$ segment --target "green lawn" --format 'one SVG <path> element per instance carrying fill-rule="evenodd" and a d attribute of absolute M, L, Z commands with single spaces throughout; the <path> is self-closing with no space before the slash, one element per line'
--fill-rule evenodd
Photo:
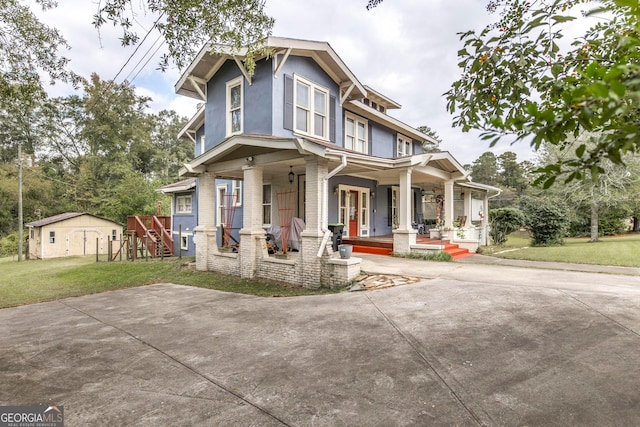
<path fill-rule="evenodd" d="M 294 296 L 335 293 L 328 289 L 312 290 L 300 287 L 263 280 L 249 280 L 208 272 L 197 272 L 186 266 L 191 259 L 140 260 L 135 262 L 126 261 L 118 262 L 95 262 L 95 257 L 71 257 L 48 260 L 38 260 L 18 262 L 11 258 L 0 258 L 0 308 L 45 301 L 156 283 L 173 283 L 268 297 L 281 296 Z"/>
<path fill-rule="evenodd" d="M 503 247 L 495 246 L 489 247 L 485 253 L 501 258 L 512 259 L 577 263 L 586 264 L 640 267 L 640 234 L 629 234 L 602 238 L 599 242 L 591 243 L 588 238 L 566 238 L 564 246 L 550 247 L 529 247 L 530 241 L 526 233 L 519 232 L 510 235 L 508 241 Z"/>

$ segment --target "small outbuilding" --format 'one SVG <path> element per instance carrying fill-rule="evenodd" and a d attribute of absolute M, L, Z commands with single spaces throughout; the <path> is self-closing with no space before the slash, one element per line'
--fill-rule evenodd
<path fill-rule="evenodd" d="M 44 259 L 71 256 L 80 256 L 100 254 L 108 254 L 108 241 L 118 239 L 122 232 L 123 227 L 120 223 L 86 213 L 68 212 L 25 224 L 29 228 L 28 239 L 29 259 Z"/>

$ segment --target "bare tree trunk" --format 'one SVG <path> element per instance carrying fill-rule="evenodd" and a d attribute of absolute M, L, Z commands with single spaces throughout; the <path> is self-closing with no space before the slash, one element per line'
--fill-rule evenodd
<path fill-rule="evenodd" d="M 633 226 L 632 231 L 635 232 L 640 232 L 640 217 L 636 216 L 634 216 L 633 219 Z"/>
<path fill-rule="evenodd" d="M 591 202 L 591 225 L 590 242 L 596 242 L 599 240 L 598 219 L 598 204 L 595 202 Z"/>

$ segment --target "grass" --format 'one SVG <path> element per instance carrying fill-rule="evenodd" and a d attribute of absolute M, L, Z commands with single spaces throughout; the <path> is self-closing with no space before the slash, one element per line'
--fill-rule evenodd
<path fill-rule="evenodd" d="M 325 294 L 337 292 L 329 289 L 314 290 L 292 285 L 257 279 L 251 280 L 209 272 L 197 272 L 186 265 L 193 258 L 140 261 L 104 262 L 95 263 L 95 257 L 71 257 L 58 259 L 25 261 L 20 263 L 11 258 L 0 258 L 0 308 L 77 296 L 156 283 L 171 283 L 267 297 L 281 297 Z"/>
<path fill-rule="evenodd" d="M 566 238 L 564 246 L 548 247 L 529 247 L 530 241 L 525 231 L 511 234 L 504 246 L 491 246 L 482 253 L 502 258 L 539 261 L 563 262 L 585 264 L 636 267 L 640 267 L 640 234 L 627 234 L 601 238 L 599 242 L 591 243 L 588 238 Z"/>

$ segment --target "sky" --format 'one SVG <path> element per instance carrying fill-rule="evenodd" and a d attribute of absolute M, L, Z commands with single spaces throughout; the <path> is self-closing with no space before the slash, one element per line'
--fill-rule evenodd
<path fill-rule="evenodd" d="M 512 145 L 505 141 L 492 148 L 479 139 L 477 132 L 465 133 L 452 127 L 453 116 L 447 112 L 444 94 L 459 76 L 457 52 L 461 47 L 457 33 L 473 29 L 480 30 L 494 18 L 485 11 L 485 0 L 386 0 L 372 10 L 366 11 L 367 0 L 266 0 L 267 13 L 275 19 L 274 36 L 295 38 L 328 42 L 360 81 L 402 105 L 402 109 L 389 111 L 390 115 L 414 127 L 429 125 L 442 139 L 441 149 L 449 151 L 462 164 L 473 163 L 484 151 L 492 151 L 497 155 L 507 151 L 515 151 L 519 161 L 532 159 L 534 155 L 526 143 L 520 142 Z M 189 118 L 195 113 L 197 101 L 174 93 L 174 85 L 182 73 L 174 67 L 164 72 L 157 70 L 158 59 L 163 47 L 152 57 L 143 53 L 153 53 L 160 43 L 152 46 L 158 35 L 153 31 L 134 55 L 134 47 L 122 47 L 119 40 L 120 32 L 108 25 L 99 32 L 91 25 L 92 17 L 98 8 L 98 2 L 82 0 L 63 0 L 57 9 L 38 14 L 44 22 L 59 29 L 72 47 L 65 55 L 71 59 L 71 69 L 87 78 L 95 71 L 103 79 L 130 80 L 138 93 L 153 98 L 150 110 L 172 109 Z M 136 26 L 142 37 L 151 26 L 152 17 L 140 16 Z M 56 85 L 48 91 L 55 96 L 67 95 L 73 90 L 65 85 Z"/>

